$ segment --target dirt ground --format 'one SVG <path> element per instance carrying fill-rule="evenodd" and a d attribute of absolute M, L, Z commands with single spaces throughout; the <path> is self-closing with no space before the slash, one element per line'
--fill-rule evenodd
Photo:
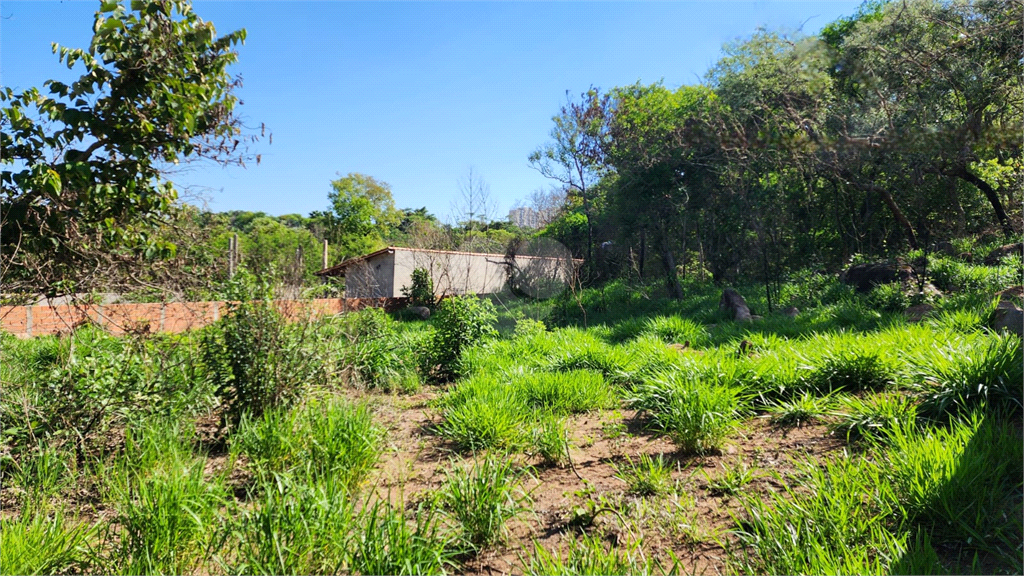
<path fill-rule="evenodd" d="M 641 539 L 643 551 L 670 565 L 674 556 L 682 573 L 717 574 L 725 571 L 726 547 L 737 544 L 731 532 L 744 512 L 737 496 L 716 492 L 708 483 L 725 473 L 726 468 L 745 467 L 753 478 L 741 490 L 758 493 L 782 491 L 784 481 L 799 475 L 799 463 L 822 460 L 845 444 L 821 424 L 787 428 L 775 427 L 766 417 L 750 418 L 734 432 L 719 455 L 691 456 L 678 454 L 670 440 L 648 430 L 639 414 L 630 410 L 608 410 L 579 415 L 569 419 L 571 466 L 545 466 L 540 459 L 518 458 L 531 472 L 523 487 L 532 498 L 532 511 L 511 522 L 504 544 L 488 548 L 464 564 L 465 573 L 506 574 L 521 572 L 520 561 L 531 554 L 536 543 L 553 552 L 570 533 L 584 530 L 601 535 L 613 543 Z M 432 430 L 441 417 L 430 405 L 435 393 L 425 392 L 412 396 L 357 395 L 375 404 L 379 421 L 389 428 L 387 453 L 383 454 L 376 477 L 370 480 L 379 496 L 394 501 L 416 502 L 430 490 L 440 489 L 449 470 L 467 457 L 450 449 Z M 673 464 L 671 493 L 650 497 L 632 496 L 614 466 L 629 458 L 635 461 L 642 454 L 663 457 Z M 589 525 L 581 525 L 579 510 L 616 509 L 594 515 Z"/>

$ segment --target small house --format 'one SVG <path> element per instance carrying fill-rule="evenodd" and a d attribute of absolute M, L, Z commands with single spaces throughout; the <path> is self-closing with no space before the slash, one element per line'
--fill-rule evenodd
<path fill-rule="evenodd" d="M 527 290 L 534 285 L 550 287 L 553 283 L 564 287 L 580 261 L 567 258 L 528 256 L 509 257 L 503 254 L 431 250 L 399 247 L 388 247 L 366 255 L 350 259 L 316 273 L 322 277 L 345 277 L 345 298 L 385 298 L 402 296 L 402 288 L 411 287 L 413 269 L 422 268 L 428 271 L 433 282 L 435 296 L 441 296 L 472 293 L 479 294 L 499 293 L 509 289 L 511 281 L 514 286 L 529 282 Z"/>

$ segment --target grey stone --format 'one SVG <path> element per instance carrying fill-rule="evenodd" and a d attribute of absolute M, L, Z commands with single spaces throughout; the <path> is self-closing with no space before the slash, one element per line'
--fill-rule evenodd
<path fill-rule="evenodd" d="M 421 318 L 421 319 L 426 320 L 430 318 L 431 312 L 428 307 L 420 306 L 412 306 L 407 309 L 412 313 L 415 314 Z"/>

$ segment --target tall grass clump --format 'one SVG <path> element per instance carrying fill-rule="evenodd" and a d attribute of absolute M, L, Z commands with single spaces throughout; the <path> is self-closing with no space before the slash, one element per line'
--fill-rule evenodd
<path fill-rule="evenodd" d="M 68 519 L 62 509 L 48 510 L 33 507 L 32 511 L 24 508 L 18 516 L 0 518 L 0 574 L 37 575 L 87 572 L 90 563 L 89 544 L 96 531 L 95 527 L 74 519 Z"/>
<path fill-rule="evenodd" d="M 738 424 L 741 413 L 740 389 L 735 386 L 707 384 L 687 374 L 672 373 L 663 376 L 635 388 L 632 403 L 633 407 L 648 414 L 655 428 L 669 436 L 682 452 L 700 454 L 718 450 L 727 436 Z"/>
<path fill-rule="evenodd" d="M 604 576 L 614 574 L 642 574 L 661 573 L 661 566 L 644 555 L 640 542 L 633 542 L 625 546 L 608 546 L 603 538 L 595 534 L 584 534 L 578 538 L 570 538 L 567 545 L 562 546 L 550 553 L 540 543 L 535 543 L 532 556 L 520 560 L 520 570 L 523 574 L 539 576 L 556 576 L 569 575 Z M 672 569 L 664 573 L 675 573 Z"/>
<path fill-rule="evenodd" d="M 353 341 L 345 353 L 345 362 L 349 365 L 356 380 L 365 387 L 385 390 L 414 388 L 415 381 L 411 367 L 407 367 L 404 360 L 408 356 L 401 353 L 395 321 L 381 308 L 368 308 L 358 313 L 354 322 L 353 333 L 348 336 Z"/>
<path fill-rule="evenodd" d="M 270 285 L 245 273 L 236 275 L 229 285 L 227 311 L 215 325 L 206 329 L 202 345 L 204 362 L 209 380 L 215 387 L 221 403 L 225 408 L 225 424 L 237 425 L 245 411 L 257 416 L 270 408 L 289 405 L 299 398 L 306 386 L 326 363 L 311 350 L 312 322 L 294 322 L 289 324 L 273 305 Z"/>
<path fill-rule="evenodd" d="M 1024 441 L 1017 425 L 1003 412 L 995 411 L 985 415 L 977 410 L 945 427 L 919 427 L 909 422 L 891 428 L 876 441 L 885 448 L 883 472 L 895 488 L 896 498 L 900 504 L 899 517 L 904 522 L 927 530 L 932 541 L 948 550 L 955 551 L 961 564 L 968 565 L 973 562 L 975 554 L 980 554 L 1008 573 L 1020 573 L 1022 569 L 1021 543 L 1024 539 L 1021 487 L 1024 464 Z"/>
<path fill-rule="evenodd" d="M 444 511 L 460 524 L 465 542 L 475 549 L 486 546 L 504 537 L 506 530 L 505 524 L 509 520 L 528 510 L 530 498 L 527 492 L 522 489 L 522 482 L 526 473 L 514 466 L 510 459 L 489 454 L 468 468 L 453 468 L 437 496 L 438 502 Z"/>
<path fill-rule="evenodd" d="M 223 538 L 235 544 L 226 556 L 231 563 L 228 569 L 229 573 L 262 575 L 336 573 L 343 571 L 348 554 L 348 540 L 357 530 L 353 502 L 348 493 L 329 483 L 308 485 L 286 475 L 264 480 L 258 488 L 260 496 L 251 509 L 245 510 L 225 529 Z"/>
<path fill-rule="evenodd" d="M 831 433 L 844 438 L 848 442 L 853 442 L 868 438 L 876 437 L 895 427 L 914 421 L 917 413 L 916 405 L 906 397 L 898 394 L 873 394 L 863 398 L 841 395 L 835 399 L 834 408 L 831 413 L 836 419 L 830 426 Z"/>
<path fill-rule="evenodd" d="M 113 498 L 117 514 L 106 535 L 106 541 L 113 543 L 109 567 L 115 572 L 141 574 L 164 573 L 184 573 L 194 569 L 206 559 L 207 540 L 218 523 L 217 511 L 226 501 L 226 492 L 220 483 L 207 481 L 204 476 L 205 459 L 194 457 L 176 425 L 155 419 L 130 432 L 122 462 L 115 465 L 106 480 Z"/>
<path fill-rule="evenodd" d="M 608 385 L 601 373 L 585 370 L 577 370 L 559 373 L 528 373 L 513 379 L 510 385 L 521 398 L 526 405 L 532 409 L 542 409 L 561 415 L 585 412 L 596 409 L 615 407 L 617 400 L 617 396 L 613 388 Z"/>
<path fill-rule="evenodd" d="M 867 390 L 876 391 L 882 390 L 892 385 L 897 378 L 893 365 L 879 354 L 871 351 L 853 350 L 839 348 L 828 354 L 808 377 L 813 387 L 821 393 L 837 391 L 856 392 Z"/>
<path fill-rule="evenodd" d="M 454 443 L 461 450 L 478 450 L 495 448 L 506 449 L 515 449 L 524 443 L 529 412 L 522 396 L 512 387 L 501 383 L 494 377 L 482 376 L 466 380 L 441 400 L 443 421 L 438 427 L 439 435 Z"/>
<path fill-rule="evenodd" d="M 943 418 L 951 414 L 962 414 L 984 403 L 991 409 L 1005 409 L 1020 415 L 1022 408 L 1022 396 L 1024 392 L 1024 356 L 1020 339 L 1013 335 L 994 338 L 980 339 L 923 350 L 914 360 L 916 377 L 918 381 L 917 390 L 920 397 L 919 414 L 934 418 Z"/>
<path fill-rule="evenodd" d="M 360 525 L 349 544 L 350 551 L 347 572 L 362 574 L 415 575 L 445 574 L 455 570 L 458 555 L 462 552 L 460 544 L 442 525 L 440 516 L 433 507 L 422 504 L 415 509 L 410 523 L 402 507 L 393 508 L 384 501 L 378 501 L 360 515 Z"/>
<path fill-rule="evenodd" d="M 702 344 L 706 337 L 706 333 L 702 326 L 688 319 L 673 315 L 674 316 L 660 316 L 649 319 L 646 323 L 642 333 L 652 335 L 667 343 L 682 343 L 687 342 L 695 346 Z"/>
<path fill-rule="evenodd" d="M 340 399 L 313 400 L 293 413 L 281 411 L 267 412 L 258 419 L 246 421 L 232 440 L 234 451 L 248 455 L 259 475 L 269 477 L 274 473 L 289 472 L 307 478 L 311 484 L 326 479 L 352 489 L 361 482 L 378 461 L 384 431 L 374 423 L 372 411 L 364 404 L 353 404 Z"/>
<path fill-rule="evenodd" d="M 641 454 L 639 458 L 635 461 L 627 456 L 625 463 L 615 465 L 616 478 L 626 483 L 630 493 L 640 496 L 652 496 L 664 493 L 671 489 L 671 466 L 662 453 L 656 458 L 646 454 Z"/>
<path fill-rule="evenodd" d="M 783 493 L 745 496 L 741 498 L 746 515 L 737 532 L 743 548 L 730 554 L 733 568 L 738 573 L 799 574 L 888 574 L 890 565 L 907 552 L 905 539 L 890 533 L 885 519 L 895 512 L 894 488 L 876 466 L 864 459 L 840 458 L 821 467 L 808 463 L 800 490 L 788 485 Z"/>

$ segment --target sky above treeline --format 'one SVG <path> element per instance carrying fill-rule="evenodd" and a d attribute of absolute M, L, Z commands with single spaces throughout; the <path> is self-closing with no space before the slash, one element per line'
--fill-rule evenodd
<path fill-rule="evenodd" d="M 350 172 L 364 173 L 391 184 L 397 207 L 425 208 L 451 222 L 453 203 L 470 168 L 488 184 L 500 220 L 517 201 L 552 185 L 528 165 L 528 154 L 548 140 L 552 117 L 569 95 L 577 96 L 592 86 L 601 88 L 662 81 L 669 87 L 698 83 L 720 57 L 723 44 L 748 37 L 758 28 L 813 34 L 836 18 L 854 13 L 860 1 L 759 1 L 617 3 L 453 2 L 263 2 L 197 1 L 193 6 L 199 16 L 214 23 L 220 35 L 244 27 L 248 36 L 232 73 L 243 77 L 241 113 L 252 128 L 264 124 L 274 139 L 256 145 L 263 161 L 246 167 L 195 166 L 173 178 L 212 210 L 259 210 L 276 215 L 326 209 L 331 180 Z M 75 78 L 83 69 L 67 70 L 50 50 L 52 41 L 68 47 L 88 47 L 98 1 L 3 2 L 0 6 L 0 83 L 18 90 L 41 86 L 45 80 Z"/>

